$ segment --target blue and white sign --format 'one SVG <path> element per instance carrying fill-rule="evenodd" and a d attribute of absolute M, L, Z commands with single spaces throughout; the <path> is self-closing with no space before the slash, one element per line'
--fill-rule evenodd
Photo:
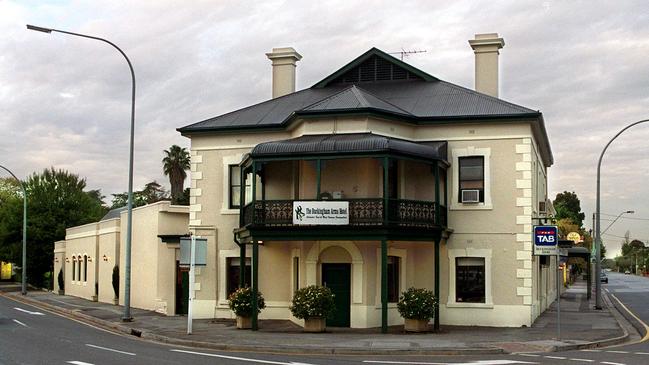
<path fill-rule="evenodd" d="M 534 226 L 533 233 L 534 255 L 558 255 L 558 226 Z"/>

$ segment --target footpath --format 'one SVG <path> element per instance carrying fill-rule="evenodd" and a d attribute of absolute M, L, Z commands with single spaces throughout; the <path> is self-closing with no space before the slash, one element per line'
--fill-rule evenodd
<path fill-rule="evenodd" d="M 132 308 L 133 322 L 122 322 L 123 307 L 42 291 L 30 291 L 24 297 L 15 286 L 0 283 L 0 295 L 67 317 L 115 332 L 169 344 L 229 351 L 250 351 L 286 353 L 333 354 L 398 354 L 421 355 L 434 354 L 439 355 L 558 351 L 607 346 L 627 342 L 631 336 L 637 336 L 630 324 L 619 314 L 605 294 L 603 310 L 594 310 L 594 300 L 586 299 L 586 283 L 582 281 L 576 283 L 561 296 L 561 339 L 557 339 L 557 319 L 556 302 L 537 319 L 531 328 L 507 328 L 460 326 L 442 326 L 440 332 L 417 334 L 404 333 L 402 326 L 391 326 L 388 334 L 381 334 L 379 329 L 327 328 L 327 332 L 318 334 L 302 333 L 302 328 L 289 321 L 275 320 L 260 320 L 259 331 L 237 330 L 234 320 L 216 319 L 193 320 L 193 335 L 186 334 L 187 320 L 186 316 L 166 316 L 153 312 Z"/>

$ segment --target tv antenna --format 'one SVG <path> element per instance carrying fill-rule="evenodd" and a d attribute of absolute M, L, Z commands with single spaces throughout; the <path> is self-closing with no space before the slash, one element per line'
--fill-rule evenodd
<path fill-rule="evenodd" d="M 396 54 L 400 55 L 401 62 L 402 61 L 404 60 L 404 57 L 408 57 L 413 54 L 424 53 L 428 52 L 426 51 L 428 50 L 406 50 L 403 48 L 402 47 L 401 51 L 395 52 L 390 52 L 387 54 L 396 55 Z"/>

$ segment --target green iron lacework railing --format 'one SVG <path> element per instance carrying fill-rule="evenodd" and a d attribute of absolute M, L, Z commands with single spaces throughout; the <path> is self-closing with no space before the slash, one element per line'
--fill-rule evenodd
<path fill-rule="evenodd" d="M 387 209 L 388 225 L 398 227 L 432 228 L 446 225 L 446 207 L 435 202 L 414 200 L 396 199 L 389 199 Z M 243 225 L 270 226 L 293 226 L 293 200 L 266 200 L 255 202 L 253 210 L 253 202 L 243 206 Z M 345 199 L 349 204 L 349 226 L 384 226 L 384 217 L 385 211 L 383 198 L 367 198 L 365 199 Z M 438 226 L 435 217 L 439 210 L 440 222 Z"/>

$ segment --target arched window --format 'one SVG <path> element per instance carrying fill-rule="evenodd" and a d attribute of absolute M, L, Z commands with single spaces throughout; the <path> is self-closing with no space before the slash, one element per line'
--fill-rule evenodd
<path fill-rule="evenodd" d="M 77 258 L 77 280 L 80 281 L 81 281 L 81 262 L 82 258 L 80 254 Z"/>
<path fill-rule="evenodd" d="M 76 257 L 73 256 L 72 259 L 72 281 L 75 281 L 76 277 Z"/>
<path fill-rule="evenodd" d="M 87 282 L 87 273 L 88 263 L 88 259 L 87 255 L 84 255 L 84 282 Z"/>

